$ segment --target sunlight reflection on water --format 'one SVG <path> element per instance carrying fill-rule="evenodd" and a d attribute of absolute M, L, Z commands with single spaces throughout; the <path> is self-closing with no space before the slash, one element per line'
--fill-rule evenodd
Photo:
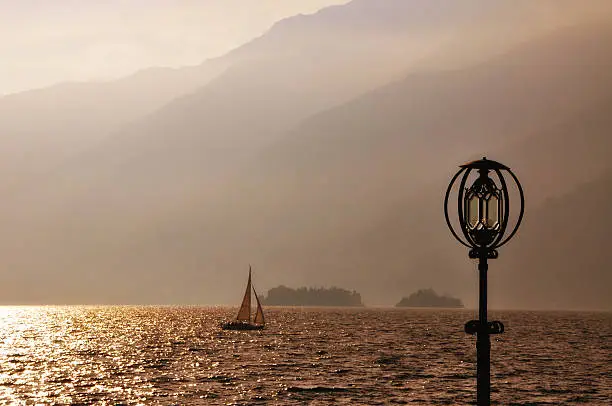
<path fill-rule="evenodd" d="M 222 331 L 218 327 L 220 321 L 233 314 L 234 309 L 191 307 L 114 307 L 109 306 L 25 307 L 0 307 L 0 403 L 30 403 L 225 404 L 300 404 L 306 402 L 357 404 L 395 403 L 462 404 L 473 402 L 475 389 L 474 338 L 463 334 L 463 323 L 474 315 L 470 311 L 270 308 L 266 312 L 270 322 L 266 330 L 259 332 Z M 499 312 L 495 316 L 506 324 L 508 331 L 493 342 L 493 399 L 505 404 L 530 402 L 608 404 L 610 397 L 612 315 L 608 313 Z"/>

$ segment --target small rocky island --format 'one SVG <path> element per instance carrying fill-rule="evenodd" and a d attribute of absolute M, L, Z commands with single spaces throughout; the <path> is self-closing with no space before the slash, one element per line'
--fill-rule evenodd
<path fill-rule="evenodd" d="M 463 308 L 464 306 L 461 300 L 459 299 L 443 295 L 444 296 L 440 296 L 432 289 L 421 289 L 407 297 L 402 298 L 400 302 L 395 307 L 432 307 L 455 308 Z"/>
<path fill-rule="evenodd" d="M 282 285 L 269 290 L 267 296 L 263 297 L 261 301 L 263 305 L 282 306 L 363 306 L 361 299 L 361 295 L 355 291 L 351 291 L 335 287 L 327 288 L 311 288 L 301 287 L 295 290 Z"/>

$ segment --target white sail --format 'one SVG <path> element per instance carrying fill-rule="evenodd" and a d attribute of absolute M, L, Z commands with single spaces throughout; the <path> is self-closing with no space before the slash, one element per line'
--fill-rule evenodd
<path fill-rule="evenodd" d="M 249 276 L 247 285 L 244 297 L 239 311 L 236 320 L 238 321 L 250 323 L 251 319 L 251 268 L 249 265 Z"/>
<path fill-rule="evenodd" d="M 254 323 L 264 325 L 265 321 L 262 307 L 261 306 L 258 296 L 254 288 L 253 290 L 255 296 L 257 304 L 257 309 L 256 314 L 254 319 Z"/>

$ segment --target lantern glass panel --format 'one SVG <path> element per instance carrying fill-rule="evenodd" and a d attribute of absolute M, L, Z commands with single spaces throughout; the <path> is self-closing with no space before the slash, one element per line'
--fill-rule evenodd
<path fill-rule="evenodd" d="M 499 198 L 495 195 L 491 195 L 487 202 L 486 219 L 485 223 L 487 228 L 492 229 L 496 228 L 499 223 Z"/>
<path fill-rule="evenodd" d="M 467 211 L 468 226 L 473 229 L 478 225 L 480 217 L 480 200 L 477 194 L 472 193 L 468 198 Z"/>

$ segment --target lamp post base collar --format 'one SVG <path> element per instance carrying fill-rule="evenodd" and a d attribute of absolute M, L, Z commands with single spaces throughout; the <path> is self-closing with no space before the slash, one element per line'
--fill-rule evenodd
<path fill-rule="evenodd" d="M 480 259 L 484 257 L 484 258 L 491 259 L 496 259 L 498 258 L 498 254 L 497 250 L 493 249 L 483 248 L 474 248 L 469 251 L 469 258 L 474 259 Z"/>

